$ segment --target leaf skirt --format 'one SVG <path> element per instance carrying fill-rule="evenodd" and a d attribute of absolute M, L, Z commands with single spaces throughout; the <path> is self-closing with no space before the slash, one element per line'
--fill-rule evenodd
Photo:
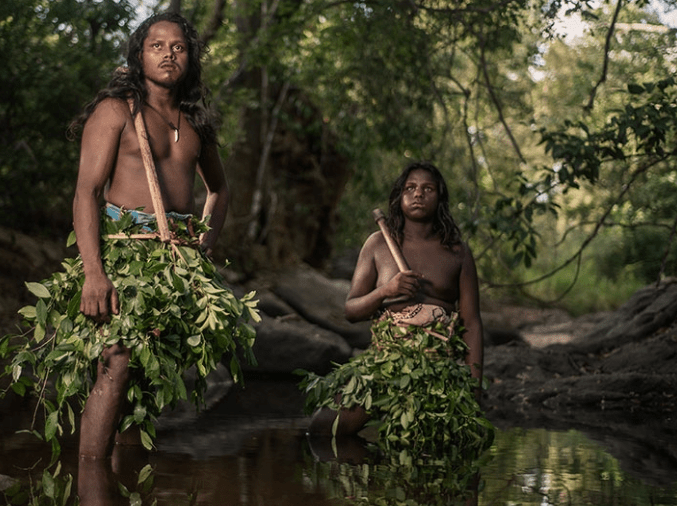
<path fill-rule="evenodd" d="M 464 362 L 467 346 L 460 336 L 462 330 L 457 323 L 457 313 L 450 318 L 439 318 L 420 326 L 387 314 L 372 324 L 372 344 L 366 351 L 336 368 L 324 377 L 306 371 L 301 386 L 306 392 L 306 409 L 308 413 L 324 406 L 334 410 L 362 406 L 379 427 L 379 442 L 387 449 L 407 449 L 414 454 L 433 454 L 442 451 L 477 455 L 492 444 L 494 432 L 493 426 L 484 416 L 475 398 L 474 392 L 479 382 L 471 376 L 470 369 Z"/>
<path fill-rule="evenodd" d="M 62 432 L 67 420 L 74 432 L 75 416 L 71 400 L 78 399 L 81 408 L 89 394 L 96 372 L 96 365 L 105 347 L 120 343 L 130 350 L 131 379 L 126 399 L 133 408 L 121 423 L 120 431 L 135 423 L 141 426 L 143 443 L 148 447 L 154 435 L 153 421 L 167 405 L 171 407 L 189 396 L 182 375 L 193 366 L 196 371 L 195 387 L 190 396 L 198 408 L 203 404 L 207 376 L 222 361 L 226 362 L 235 380 L 241 380 L 239 356 L 255 364 L 252 348 L 256 332 L 250 322 L 259 320 L 253 291 L 238 299 L 226 284 L 213 263 L 198 249 L 199 235 L 207 230 L 206 224 L 192 216 L 186 220 L 171 221 L 172 241 L 166 244 L 155 239 L 133 239 L 146 233 L 148 225 L 136 224 L 128 212 L 116 221 L 102 213 L 101 227 L 103 234 L 101 252 L 104 268 L 119 294 L 120 312 L 104 324 L 97 324 L 79 311 L 84 276 L 81 257 L 65 259 L 62 270 L 41 283 L 27 283 L 28 288 L 37 298 L 37 304 L 20 309 L 23 333 L 3 337 L 0 341 L 0 356 L 10 360 L 3 373 L 11 376 L 11 388 L 21 395 L 33 393 L 45 413 L 45 438 L 58 446 L 54 436 Z"/>

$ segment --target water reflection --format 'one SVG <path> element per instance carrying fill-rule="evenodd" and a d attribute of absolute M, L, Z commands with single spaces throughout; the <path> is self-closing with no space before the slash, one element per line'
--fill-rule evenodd
<path fill-rule="evenodd" d="M 327 496 L 338 504 L 380 505 L 385 504 L 430 505 L 453 505 L 476 506 L 480 479 L 479 470 L 483 461 L 451 453 L 442 453 L 414 458 L 405 451 L 397 453 L 384 454 L 356 437 L 344 437 L 339 439 L 309 438 L 308 443 L 313 459 L 306 464 L 306 469 Z"/>
<path fill-rule="evenodd" d="M 514 428 L 498 434 L 490 452 L 493 458 L 481 469 L 485 480 L 484 488 L 480 494 L 480 504 L 493 505 L 513 504 L 546 506 L 551 505 L 631 505 L 635 506 L 664 505 L 677 505 L 677 471 L 673 460 L 672 467 L 664 470 L 672 475 L 672 479 L 660 486 L 654 486 L 623 469 L 620 461 L 612 456 L 600 445 L 578 431 L 551 431 L 543 429 L 528 429 Z"/>
<path fill-rule="evenodd" d="M 479 476 L 429 461 L 410 466 L 379 456 L 360 440 L 341 440 L 336 443 L 309 441 L 304 434 L 304 420 L 297 418 L 235 418 L 231 417 L 213 417 L 186 430 L 165 434 L 159 441 L 159 451 L 149 454 L 126 448 L 116 448 L 116 459 L 107 464 L 78 461 L 76 445 L 65 441 L 58 474 L 51 467 L 48 479 L 42 470 L 49 461 L 49 450 L 32 436 L 0 433 L 0 498 L 7 497 L 10 492 L 23 490 L 24 504 L 31 493 L 35 496 L 34 504 L 86 505 L 137 504 L 222 506 L 227 505 L 254 505 L 307 506 L 335 504 L 454 504 L 454 493 L 478 486 L 477 501 L 478 506 L 519 504 L 524 505 L 576 505 L 622 506 L 677 505 L 677 487 L 674 482 L 653 486 L 637 478 L 599 444 L 578 431 L 550 431 L 542 429 L 512 429 L 497 432 L 494 444 L 487 454 Z M 674 461 L 671 467 L 664 467 L 665 475 L 677 477 Z M 5 504 L 20 504 L 7 498 Z"/>

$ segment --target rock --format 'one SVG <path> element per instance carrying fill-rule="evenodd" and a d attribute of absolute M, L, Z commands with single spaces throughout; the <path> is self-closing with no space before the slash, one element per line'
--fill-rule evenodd
<path fill-rule="evenodd" d="M 330 270 L 330 277 L 337 279 L 343 279 L 351 281 L 361 248 L 351 248 L 332 258 Z"/>
<path fill-rule="evenodd" d="M 660 286 L 651 285 L 639 290 L 624 304 L 584 337 L 582 347 L 586 352 L 593 353 L 616 348 L 620 346 L 643 338 L 674 322 L 677 315 L 677 278 L 663 281 Z"/>
<path fill-rule="evenodd" d="M 515 343 L 487 348 L 485 354 L 485 374 L 492 384 L 485 394 L 484 405 L 490 419 L 513 419 L 513 424 L 522 424 L 525 419 L 542 420 L 545 426 L 554 422 L 592 427 L 604 423 L 599 420 L 614 420 L 624 432 L 632 433 L 632 424 L 649 419 L 660 420 L 669 427 L 677 425 L 674 414 L 677 410 L 677 369 L 673 366 L 677 355 L 677 282 L 669 280 L 659 286 L 649 286 L 638 291 L 617 311 L 573 319 L 568 324 L 564 322 L 521 326 L 535 333 L 531 340 L 523 329 L 526 344 Z M 558 332 L 571 334 L 571 339 L 563 339 L 557 344 L 541 346 L 549 333 Z M 541 342 L 531 346 L 538 334 Z"/>
<path fill-rule="evenodd" d="M 217 369 L 206 377 L 207 389 L 204 395 L 205 405 L 198 411 L 193 403 L 189 400 L 179 401 L 174 409 L 165 409 L 155 424 L 157 430 L 171 430 L 194 422 L 201 416 L 201 412 L 210 410 L 220 402 L 229 392 L 233 386 L 234 382 L 227 368 L 222 364 L 217 364 Z M 184 375 L 184 382 L 190 398 L 190 392 L 194 389 L 196 373 L 195 366 L 186 371 Z"/>
<path fill-rule="evenodd" d="M 16 311 L 24 305 L 34 304 L 35 299 L 25 287 L 25 281 L 40 281 L 48 277 L 55 271 L 61 268 L 61 262 L 67 252 L 65 241 L 59 243 L 43 239 L 39 240 L 13 230 L 0 227 L 0 335 L 17 331 L 18 318 Z"/>
<path fill-rule="evenodd" d="M 278 317 L 291 315 L 295 314 L 295 310 L 283 300 L 268 290 L 257 291 L 258 305 L 258 309 L 267 315 L 273 317 Z"/>
<path fill-rule="evenodd" d="M 273 292 L 288 304 L 305 319 L 314 324 L 340 335 L 354 348 L 366 348 L 371 343 L 370 322 L 350 323 L 344 317 L 343 308 L 350 285 L 347 280 L 331 280 L 309 266 L 301 265 L 293 270 L 282 274 L 273 288 Z"/>
<path fill-rule="evenodd" d="M 264 373 L 290 373 L 299 368 L 315 372 L 319 374 L 326 374 L 331 368 L 333 362 L 340 363 L 346 362 L 352 354 L 352 348 L 340 335 L 312 324 L 295 315 L 287 318 L 272 318 L 262 313 L 262 321 L 255 325 L 257 335 L 253 350 L 258 362 L 258 367 L 243 366 L 245 371 L 254 371 Z"/>

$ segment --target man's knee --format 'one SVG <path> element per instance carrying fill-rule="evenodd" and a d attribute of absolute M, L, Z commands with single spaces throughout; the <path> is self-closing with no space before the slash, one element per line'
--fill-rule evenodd
<path fill-rule="evenodd" d="M 131 354 L 130 349 L 118 343 L 105 349 L 102 354 L 102 361 L 99 365 L 99 370 L 104 369 L 105 373 L 113 378 L 119 378 L 123 380 L 127 379 L 129 374 L 128 367 Z"/>

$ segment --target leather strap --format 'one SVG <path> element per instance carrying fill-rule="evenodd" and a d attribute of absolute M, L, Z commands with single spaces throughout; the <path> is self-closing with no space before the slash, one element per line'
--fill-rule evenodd
<path fill-rule="evenodd" d="M 158 178 L 149 143 L 146 129 L 141 110 L 140 110 L 134 118 L 134 122 L 141 151 L 142 158 L 148 181 L 159 233 L 161 241 L 166 242 L 170 242 L 171 237 L 169 231 L 168 223 L 162 199 Z M 132 116 L 134 115 L 134 102 L 132 98 L 128 98 L 128 102 Z"/>

